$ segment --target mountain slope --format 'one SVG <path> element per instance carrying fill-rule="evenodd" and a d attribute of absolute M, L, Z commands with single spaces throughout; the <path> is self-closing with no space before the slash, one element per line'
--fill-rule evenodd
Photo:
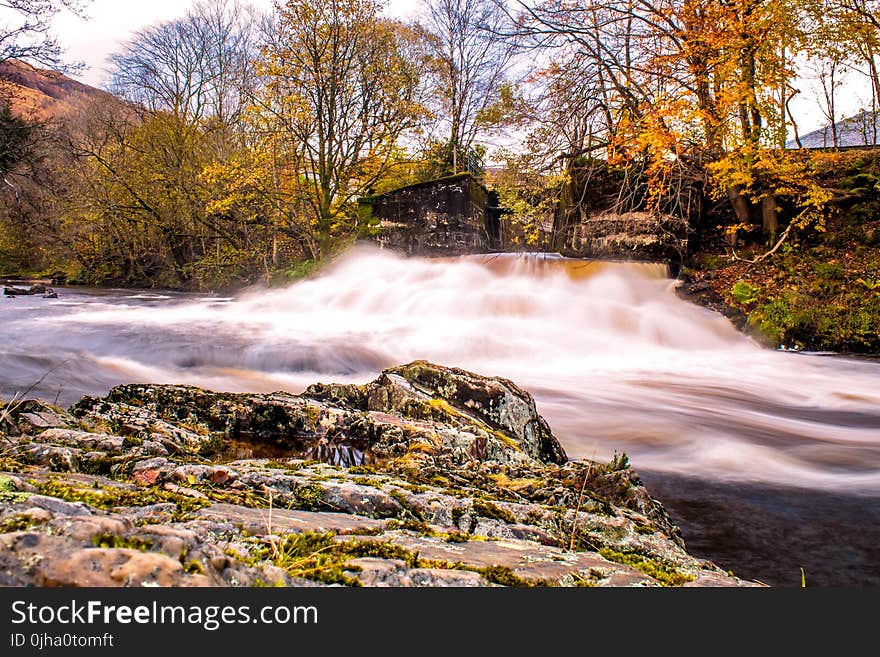
<path fill-rule="evenodd" d="M 109 93 L 79 82 L 61 73 L 37 68 L 17 60 L 7 60 L 0 63 L 0 93 L 8 97 L 14 112 L 26 118 L 41 121 L 65 118 L 82 112 L 99 103 L 122 103 L 119 99 Z"/>

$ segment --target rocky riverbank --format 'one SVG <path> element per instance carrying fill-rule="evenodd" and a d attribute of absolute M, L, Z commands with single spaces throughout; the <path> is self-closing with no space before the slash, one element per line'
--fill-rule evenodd
<path fill-rule="evenodd" d="M 331 584 L 362 586 L 737 586 L 750 585 L 706 561 L 691 557 L 660 503 L 651 498 L 622 454 L 608 463 L 569 460 L 535 407 L 533 397 L 508 381 L 418 362 L 388 370 L 369 385 L 314 385 L 301 395 L 217 393 L 189 387 L 133 385 L 114 388 L 106 398 L 85 398 L 66 411 L 34 399 L 0 405 L 0 586 L 285 586 Z"/>

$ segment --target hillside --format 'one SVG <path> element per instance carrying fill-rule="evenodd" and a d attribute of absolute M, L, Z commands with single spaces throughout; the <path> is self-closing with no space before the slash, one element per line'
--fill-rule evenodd
<path fill-rule="evenodd" d="M 29 64 L 16 60 L 0 61 L 0 83 L 4 94 L 8 94 L 14 111 L 21 116 L 31 119 L 43 121 L 53 119 L 61 119 L 81 112 L 98 103 L 108 102 L 120 102 L 112 94 L 79 82 L 59 72 L 35 68 Z"/>

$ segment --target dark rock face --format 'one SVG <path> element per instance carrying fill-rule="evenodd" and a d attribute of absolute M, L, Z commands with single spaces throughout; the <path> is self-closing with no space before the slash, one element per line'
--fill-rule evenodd
<path fill-rule="evenodd" d="M 651 261 L 667 261 L 673 264 L 681 263 L 689 248 L 690 228 L 687 219 L 659 213 L 645 211 L 644 181 L 636 182 L 600 162 L 594 161 L 584 166 L 575 166 L 569 170 L 570 182 L 562 188 L 560 200 L 553 218 L 553 235 L 551 249 L 570 257 Z M 687 189 L 688 198 L 693 198 L 695 207 L 699 206 L 700 190 Z"/>
<path fill-rule="evenodd" d="M 18 288 L 11 286 L 4 286 L 2 292 L 3 296 L 11 297 L 22 296 L 32 296 L 39 295 L 45 298 L 54 299 L 58 298 L 57 292 L 53 289 L 41 283 L 37 283 L 27 288 Z"/>
<path fill-rule="evenodd" d="M 728 318 L 737 329 L 759 339 L 761 337 L 754 331 L 749 331 L 747 315 L 740 310 L 729 305 L 715 290 L 709 281 L 703 280 L 686 279 L 675 290 L 676 294 L 683 300 L 703 306 L 721 314 Z"/>
<path fill-rule="evenodd" d="M 411 255 L 461 255 L 491 251 L 500 247 L 500 226 L 496 216 L 489 211 L 490 197 L 486 189 L 469 173 L 409 186 L 378 196 L 360 199 L 361 220 L 372 234 L 367 238 L 385 248 L 393 249 Z"/>
<path fill-rule="evenodd" d="M 272 450 L 342 465 L 359 465 L 410 454 L 415 448 L 449 467 L 473 461 L 531 464 L 537 462 L 564 463 L 567 457 L 542 417 L 538 416 L 533 398 L 509 381 L 485 377 L 421 362 L 385 371 L 377 380 L 364 386 L 314 385 L 302 395 L 250 395 L 215 393 L 184 386 L 123 386 L 114 388 L 105 399 L 84 398 L 71 409 L 77 417 L 97 419 L 118 426 L 120 430 L 160 445 L 168 438 L 156 433 L 158 425 L 179 444 L 205 452 L 222 440 L 244 441 L 267 457 Z"/>
<path fill-rule="evenodd" d="M 314 385 L 301 395 L 250 395 L 219 393 L 183 386 L 120 386 L 103 399 L 84 398 L 67 413 L 37 400 L 0 407 L 0 586 L 225 586 L 342 584 L 376 586 L 586 585 L 591 586 L 736 586 L 748 584 L 687 553 L 676 527 L 622 458 L 609 463 L 570 462 L 535 407 L 534 399 L 511 382 L 421 362 L 390 369 L 367 385 Z"/>
<path fill-rule="evenodd" d="M 683 220 L 667 215 L 661 215 L 645 212 L 631 212 L 623 214 L 603 213 L 584 217 L 569 226 L 561 237 L 560 254 L 570 257 L 680 262 L 688 250 L 688 226 Z"/>

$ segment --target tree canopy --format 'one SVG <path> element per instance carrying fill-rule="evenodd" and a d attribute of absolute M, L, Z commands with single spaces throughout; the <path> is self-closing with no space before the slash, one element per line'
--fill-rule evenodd
<path fill-rule="evenodd" d="M 111 90 L 124 101 L 60 120 L 53 145 L 39 141 L 21 117 L 4 112 L 2 168 L 42 179 L 32 204 L 46 211 L 22 213 L 22 183 L 9 196 L 4 222 L 63 235 L 59 243 L 90 281 L 113 280 L 207 288 L 271 277 L 327 256 L 360 233 L 357 199 L 389 188 L 469 169 L 482 177 L 481 155 L 488 159 L 503 200 L 530 225 L 529 240 L 537 240 L 550 219 L 555 234 L 563 235 L 583 204 L 585 170 L 611 170 L 620 184 L 613 209 L 674 215 L 704 231 L 709 213 L 730 237 L 748 235 L 771 244 L 794 230 L 822 230 L 835 190 L 826 186 L 813 160 L 787 145 L 800 134 L 791 109 L 810 73 L 821 83 L 817 106 L 832 126 L 838 119 L 842 79 L 859 75 L 871 97 L 864 109 L 877 128 L 880 88 L 877 64 L 880 6 L 876 0 L 496 0 L 425 0 L 418 23 L 390 19 L 381 0 L 279 0 L 264 14 L 240 0 L 199 0 L 180 17 L 138 30 L 110 59 Z M 10 0 L 5 5 L 22 20 L 0 29 L 0 60 L 16 56 L 55 66 L 61 53 L 50 34 L 51 18 L 62 8 L 82 12 L 88 3 L 71 0 Z M 513 126 L 503 148 L 495 144 L 500 129 Z"/>

